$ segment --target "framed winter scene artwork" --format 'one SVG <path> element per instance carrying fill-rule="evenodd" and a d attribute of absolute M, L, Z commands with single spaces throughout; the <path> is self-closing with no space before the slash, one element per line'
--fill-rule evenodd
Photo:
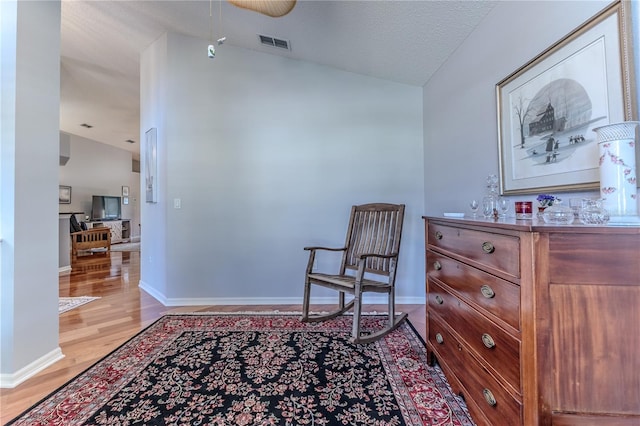
<path fill-rule="evenodd" d="M 498 133 L 501 192 L 505 194 L 522 194 L 555 191 L 588 190 L 598 188 L 599 172 L 599 157 L 596 134 L 593 129 L 600 126 L 635 119 L 630 64 L 632 60 L 630 27 L 628 14 L 622 2 L 615 2 L 496 85 L 498 113 Z"/>

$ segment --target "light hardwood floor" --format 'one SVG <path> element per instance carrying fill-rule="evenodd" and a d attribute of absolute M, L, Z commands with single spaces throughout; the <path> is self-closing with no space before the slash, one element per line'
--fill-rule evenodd
<path fill-rule="evenodd" d="M 138 287 L 140 276 L 140 252 L 111 252 L 79 257 L 73 261 L 71 274 L 59 277 L 59 297 L 98 296 L 102 298 L 60 315 L 59 340 L 64 358 L 13 389 L 0 389 L 0 425 L 6 423 L 105 356 L 138 332 L 168 312 L 222 311 L 227 312 L 250 311 L 301 311 L 301 305 L 279 305 L 166 307 Z M 409 312 L 409 319 L 419 333 L 425 339 L 425 305 L 398 305 L 398 310 Z M 366 305 L 362 310 L 387 310 L 383 305 Z M 327 309 L 327 305 L 314 305 L 313 309 Z"/>

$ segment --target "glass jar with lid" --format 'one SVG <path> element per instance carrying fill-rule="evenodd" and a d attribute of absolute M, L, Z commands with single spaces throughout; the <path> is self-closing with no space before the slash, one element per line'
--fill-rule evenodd
<path fill-rule="evenodd" d="M 582 201 L 579 217 L 581 223 L 589 225 L 604 225 L 609 221 L 610 217 L 609 213 L 603 206 L 603 199 L 588 199 L 584 198 Z"/>

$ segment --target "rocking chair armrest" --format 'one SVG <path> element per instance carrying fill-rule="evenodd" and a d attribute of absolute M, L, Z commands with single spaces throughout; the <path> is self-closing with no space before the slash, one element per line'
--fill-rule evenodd
<path fill-rule="evenodd" d="M 306 271 L 307 275 L 313 272 L 315 262 L 316 252 L 318 250 L 332 251 L 336 252 L 345 251 L 347 247 L 338 248 L 334 248 L 318 246 L 312 246 L 308 247 L 304 247 L 304 251 L 309 251 L 309 258 Z"/>
<path fill-rule="evenodd" d="M 336 251 L 342 251 L 346 250 L 346 247 L 337 248 L 333 248 L 318 246 L 313 246 L 309 247 L 304 247 L 304 250 L 309 251 L 317 250 Z"/>
<path fill-rule="evenodd" d="M 360 253 L 362 254 L 358 254 L 355 256 L 359 259 L 364 259 L 368 257 L 374 257 L 385 258 L 389 259 L 392 258 L 396 258 L 398 255 L 398 253 L 383 254 L 369 253 Z"/>

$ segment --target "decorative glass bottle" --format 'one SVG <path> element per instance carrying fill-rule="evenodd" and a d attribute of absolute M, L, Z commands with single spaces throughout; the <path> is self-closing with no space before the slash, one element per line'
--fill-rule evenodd
<path fill-rule="evenodd" d="M 482 202 L 483 216 L 486 218 L 490 218 L 492 217 L 497 219 L 498 215 L 498 202 L 499 198 L 498 191 L 498 179 L 497 175 L 493 174 L 488 176 L 486 182 L 487 182 L 488 194 L 483 198 Z"/>

